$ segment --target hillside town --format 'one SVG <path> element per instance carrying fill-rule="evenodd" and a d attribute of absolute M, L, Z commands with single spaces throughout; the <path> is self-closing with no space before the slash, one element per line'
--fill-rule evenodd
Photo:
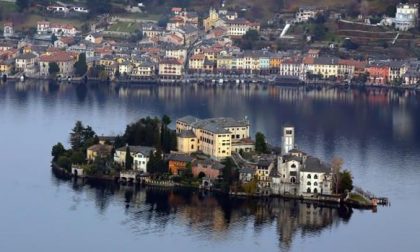
<path fill-rule="evenodd" d="M 71 23 L 61 22 L 46 18 L 33 24 L 33 33 L 29 35 L 17 30 L 13 21 L 3 22 L 3 37 L 0 41 L 0 72 L 4 78 L 19 78 L 85 80 L 136 82 L 187 82 L 247 83 L 252 82 L 275 83 L 309 83 L 362 84 L 382 86 L 408 86 L 415 87 L 420 84 L 420 60 L 413 58 L 396 58 L 373 52 L 360 54 L 357 48 L 360 44 L 351 36 L 351 31 L 362 30 L 364 34 L 374 30 L 389 37 L 389 42 L 384 43 L 382 49 L 403 43 L 420 43 L 416 38 L 409 37 L 409 31 L 418 28 L 418 4 L 397 4 L 394 17 L 385 17 L 377 24 L 370 24 L 369 18 L 360 17 L 355 21 L 345 20 L 339 13 L 310 7 L 302 7 L 286 19 L 283 28 L 272 29 L 255 20 L 251 20 L 241 16 L 239 11 L 226 8 L 223 0 L 220 6 L 210 6 L 206 16 L 201 16 L 196 12 L 184 8 L 173 7 L 165 25 L 157 21 L 101 15 L 90 26 L 77 27 Z M 342 28 L 339 41 L 328 43 L 317 41 L 317 31 L 313 34 L 301 33 L 300 37 L 304 36 L 304 46 L 287 50 L 287 45 L 295 43 L 297 37 L 293 30 L 316 24 L 320 20 L 330 20 Z M 87 15 L 90 10 L 82 6 L 68 5 L 57 2 L 52 5 L 43 7 L 48 15 L 60 16 L 77 15 Z M 278 48 L 267 47 L 257 48 L 253 44 L 274 36 L 279 42 Z M 132 7 L 140 11 L 144 6 L 140 5 Z"/>

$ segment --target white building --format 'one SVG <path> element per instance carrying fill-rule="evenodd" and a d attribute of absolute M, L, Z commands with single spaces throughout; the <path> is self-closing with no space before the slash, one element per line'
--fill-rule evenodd
<path fill-rule="evenodd" d="M 12 37 L 14 34 L 14 30 L 13 23 L 11 22 L 5 22 L 4 24 L 3 35 L 5 38 Z"/>
<path fill-rule="evenodd" d="M 54 5 L 56 6 L 50 5 L 52 6 L 48 6 L 47 9 L 49 11 L 61 13 L 67 13 L 69 12 L 69 8 L 64 6 Z"/>
<path fill-rule="evenodd" d="M 309 194 L 331 194 L 332 188 L 332 182 L 331 169 L 328 165 L 324 164 L 317 158 L 311 157 L 310 156 L 305 159 L 305 162 L 303 166 L 300 170 L 300 191 L 302 195 Z"/>
<path fill-rule="evenodd" d="M 73 11 L 81 13 L 87 13 L 89 12 L 88 9 L 87 9 L 83 7 L 77 6 L 75 6 L 71 8 Z"/>
<path fill-rule="evenodd" d="M 147 172 L 147 164 L 149 161 L 149 157 L 151 152 L 155 152 L 156 151 L 153 147 L 139 146 L 128 146 L 130 151 L 130 155 L 132 156 L 133 160 L 132 169 L 138 171 L 145 173 Z M 126 154 L 127 147 L 124 146 L 116 150 L 115 154 L 114 155 L 114 161 L 119 164 L 123 166 L 125 166 L 125 162 Z"/>
<path fill-rule="evenodd" d="M 395 22 L 395 28 L 402 31 L 406 31 L 412 28 L 415 28 L 417 24 L 418 18 L 418 5 L 416 4 L 404 4 L 400 3 L 402 4 L 397 5 L 396 11 Z"/>
<path fill-rule="evenodd" d="M 298 12 L 296 13 L 295 17 L 295 21 L 299 23 L 302 22 L 307 22 L 309 19 L 314 18 L 315 18 L 319 11 L 311 8 L 300 8 Z"/>
<path fill-rule="evenodd" d="M 287 127 L 283 127 L 282 147 L 282 153 L 285 154 L 286 154 L 295 147 L 295 142 L 294 138 L 295 136 L 295 132 L 294 127 L 288 126 Z"/>
<path fill-rule="evenodd" d="M 332 178 L 330 165 L 323 163 L 317 158 L 310 156 L 294 147 L 295 144 L 294 137 L 295 132 L 294 127 L 283 127 L 282 151 L 283 155 L 278 156 L 277 161 L 277 174 L 273 173 L 271 176 L 271 189 L 273 194 L 282 195 L 289 195 L 300 196 L 298 195 L 310 196 L 316 194 L 331 194 L 332 190 Z"/>

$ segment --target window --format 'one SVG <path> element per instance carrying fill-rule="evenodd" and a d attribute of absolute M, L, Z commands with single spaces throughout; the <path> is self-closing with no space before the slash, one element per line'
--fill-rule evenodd
<path fill-rule="evenodd" d="M 316 175 L 314 175 L 314 179 L 318 179 L 318 176 Z"/>
<path fill-rule="evenodd" d="M 307 184 L 309 187 L 311 184 L 311 182 L 308 181 Z"/>
<path fill-rule="evenodd" d="M 318 183 L 316 182 L 314 182 L 314 186 L 318 186 Z"/>
<path fill-rule="evenodd" d="M 293 164 L 292 163 L 291 168 L 296 168 L 296 166 L 297 165 Z"/>
<path fill-rule="evenodd" d="M 311 193 L 311 190 L 308 186 L 307 191 L 307 193 Z"/>
<path fill-rule="evenodd" d="M 309 173 L 307 176 L 308 179 L 311 179 L 311 175 Z"/>
<path fill-rule="evenodd" d="M 318 192 L 317 188 L 315 188 L 314 191 L 315 194 L 319 193 Z"/>
<path fill-rule="evenodd" d="M 291 183 L 296 183 L 296 179 L 297 178 L 293 177 L 290 179 Z"/>

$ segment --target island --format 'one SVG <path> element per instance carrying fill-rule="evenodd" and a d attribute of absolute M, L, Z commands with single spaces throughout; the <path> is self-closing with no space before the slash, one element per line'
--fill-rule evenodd
<path fill-rule="evenodd" d="M 373 209 L 379 204 L 388 204 L 388 198 L 379 198 L 354 186 L 351 171 L 343 168 L 344 161 L 340 158 L 334 158 L 328 163 L 306 153 L 295 146 L 295 128 L 290 125 L 284 125 L 281 146 L 270 145 L 262 132 L 257 132 L 253 140 L 250 135 L 250 123 L 247 118 L 237 119 L 222 117 L 201 119 L 190 115 L 176 119 L 174 130 L 169 127 L 172 121 L 166 114 L 160 118 L 146 117 L 127 125 L 124 134 L 115 136 L 98 136 L 92 128 L 78 121 L 70 132 L 70 148 L 66 149 L 62 143 L 58 143 L 52 147 L 52 167 L 54 172 L 65 176 L 88 181 L 100 180 L 129 185 L 188 188 L 194 190 L 205 190 L 228 194 L 232 197 L 281 197 L 325 204 L 344 204 L 351 207 Z"/>

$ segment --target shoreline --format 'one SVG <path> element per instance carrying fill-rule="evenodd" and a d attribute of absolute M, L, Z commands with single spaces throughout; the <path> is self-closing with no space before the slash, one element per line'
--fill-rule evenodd
<path fill-rule="evenodd" d="M 363 204 L 359 202 L 350 202 L 344 201 L 340 198 L 336 197 L 321 195 L 316 198 L 312 197 L 306 197 L 302 195 L 275 195 L 273 194 L 267 195 L 232 192 L 227 192 L 217 189 L 216 188 L 208 191 L 212 192 L 233 198 L 240 199 L 240 198 L 247 199 L 266 199 L 279 198 L 287 200 L 293 200 L 300 201 L 304 203 L 320 204 L 332 206 L 343 206 L 363 210 L 371 210 L 376 211 L 377 206 L 373 204 Z M 86 179 L 88 183 L 93 182 L 108 183 L 123 184 L 118 182 L 119 177 L 115 176 L 90 176 L 76 177 L 55 163 L 51 161 L 51 167 L 54 174 L 59 179 L 70 180 L 74 178 Z M 134 186 L 139 185 L 143 185 L 150 188 L 181 189 L 199 191 L 203 190 L 202 189 L 192 186 L 177 184 L 170 185 L 165 184 L 151 183 L 150 184 L 146 183 L 132 182 L 133 183 L 126 182 L 124 185 Z"/>
<path fill-rule="evenodd" d="M 127 87 L 135 86 L 160 85 L 196 85 L 220 87 L 245 86 L 273 86 L 299 88 L 301 87 L 316 88 L 321 88 L 325 87 L 336 88 L 367 88 L 389 90 L 401 90 L 420 91 L 420 85 L 403 85 L 399 86 L 387 85 L 381 85 L 357 83 L 347 83 L 323 81 L 309 81 L 305 82 L 303 81 L 291 82 L 283 81 L 255 80 L 238 82 L 234 80 L 224 81 L 222 82 L 216 81 L 216 78 L 194 80 L 176 79 L 149 79 L 127 80 L 103 80 L 92 78 L 85 80 L 82 78 L 74 78 L 70 80 L 56 80 L 48 78 L 42 78 L 26 77 L 24 81 L 21 81 L 19 77 L 9 77 L 7 80 L 24 83 L 27 81 L 53 81 L 57 84 L 102 84 L 107 85 L 112 84 Z"/>

